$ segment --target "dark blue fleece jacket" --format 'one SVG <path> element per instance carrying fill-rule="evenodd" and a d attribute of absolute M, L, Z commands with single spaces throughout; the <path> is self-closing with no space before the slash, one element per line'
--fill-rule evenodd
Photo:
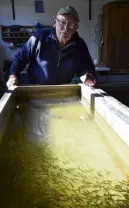
<path fill-rule="evenodd" d="M 90 55 L 86 44 L 76 31 L 66 47 L 62 49 L 58 46 L 54 27 L 50 28 L 47 28 L 40 31 L 30 37 L 30 38 L 21 50 L 16 54 L 13 62 L 11 67 L 10 74 L 15 74 L 19 79 L 20 73 L 28 63 L 29 65 L 27 76 L 27 83 L 34 84 L 41 84 L 45 85 L 50 84 L 48 85 L 63 84 L 70 83 L 75 75 L 79 76 L 79 77 L 83 75 L 87 72 L 91 72 L 95 76 L 95 68 Z"/>

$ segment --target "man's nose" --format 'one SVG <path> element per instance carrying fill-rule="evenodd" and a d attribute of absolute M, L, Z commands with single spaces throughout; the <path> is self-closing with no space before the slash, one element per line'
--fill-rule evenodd
<path fill-rule="evenodd" d="M 64 28 L 67 29 L 69 25 L 68 23 L 65 23 Z"/>

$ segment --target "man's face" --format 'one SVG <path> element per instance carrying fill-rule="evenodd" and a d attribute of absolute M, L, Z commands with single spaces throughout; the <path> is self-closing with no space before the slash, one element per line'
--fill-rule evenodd
<path fill-rule="evenodd" d="M 75 17 L 71 14 L 64 14 L 62 15 L 58 15 L 55 20 L 54 23 L 54 25 L 52 26 L 54 26 L 56 30 L 56 34 L 59 41 L 64 42 L 68 42 L 71 38 L 74 33 L 75 33 L 78 28 L 78 23 L 76 19 L 76 17 Z"/>

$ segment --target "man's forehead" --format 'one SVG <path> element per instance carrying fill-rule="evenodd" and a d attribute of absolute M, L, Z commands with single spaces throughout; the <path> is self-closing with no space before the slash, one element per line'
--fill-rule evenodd
<path fill-rule="evenodd" d="M 75 16 L 71 14 L 67 13 L 69 14 L 65 14 L 59 15 L 56 17 L 61 20 L 71 21 L 72 22 L 76 22 L 77 21 Z"/>

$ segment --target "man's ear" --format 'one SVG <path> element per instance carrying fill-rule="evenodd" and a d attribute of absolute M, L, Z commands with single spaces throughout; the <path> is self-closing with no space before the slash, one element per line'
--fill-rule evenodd
<path fill-rule="evenodd" d="M 53 27 L 57 26 L 56 25 L 56 18 L 54 17 L 53 16 L 52 21 Z"/>

